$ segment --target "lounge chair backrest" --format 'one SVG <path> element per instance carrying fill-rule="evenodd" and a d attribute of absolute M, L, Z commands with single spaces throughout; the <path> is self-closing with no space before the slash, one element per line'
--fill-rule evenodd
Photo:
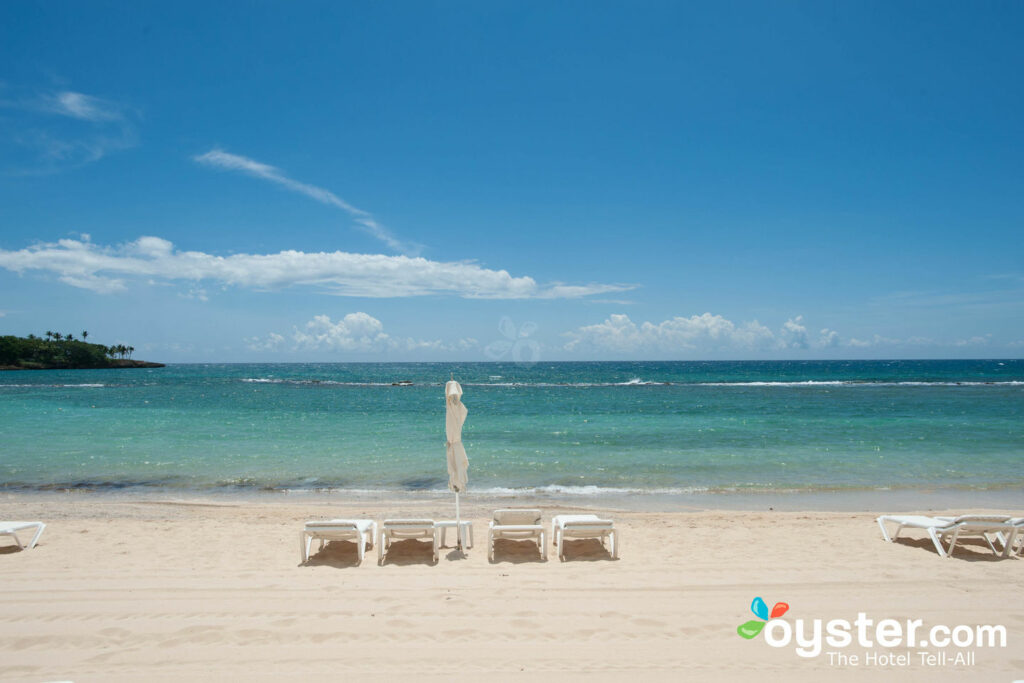
<path fill-rule="evenodd" d="M 986 522 L 994 522 L 998 523 L 1007 522 L 1011 519 L 1008 515 L 975 515 L 969 514 L 967 515 L 962 515 L 953 519 L 951 524 Z"/>
<path fill-rule="evenodd" d="M 499 509 L 494 512 L 494 520 L 495 524 L 506 526 L 517 525 L 536 525 L 541 523 L 542 513 L 540 509 Z"/>
<path fill-rule="evenodd" d="M 351 529 L 354 530 L 358 530 L 359 526 L 356 522 L 345 520 L 332 520 L 328 521 L 324 520 L 322 521 L 311 521 L 306 523 L 306 527 L 313 528 Z"/>
<path fill-rule="evenodd" d="M 384 524 L 388 526 L 434 526 L 434 521 L 430 519 L 394 519 L 392 520 L 385 520 Z"/>

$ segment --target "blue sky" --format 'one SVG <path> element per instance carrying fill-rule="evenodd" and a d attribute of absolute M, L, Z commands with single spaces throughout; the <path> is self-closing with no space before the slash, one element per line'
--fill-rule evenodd
<path fill-rule="evenodd" d="M 1024 132 L 1020 3 L 607 3 L 488 3 L 4 3 L 0 13 L 0 334 L 89 331 L 91 340 L 135 345 L 138 357 L 169 362 L 407 360 L 1019 357 L 1024 353 Z"/>

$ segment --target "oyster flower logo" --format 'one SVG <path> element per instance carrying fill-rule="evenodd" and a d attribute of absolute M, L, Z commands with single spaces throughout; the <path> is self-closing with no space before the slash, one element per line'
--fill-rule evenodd
<path fill-rule="evenodd" d="M 508 316 L 504 316 L 499 320 L 498 329 L 504 338 L 488 345 L 484 350 L 485 354 L 492 360 L 497 361 L 509 356 L 516 364 L 529 365 L 538 361 L 540 356 L 540 344 L 529 337 L 537 331 L 537 324 L 533 322 L 526 322 L 517 328 Z"/>
<path fill-rule="evenodd" d="M 758 635 L 763 629 L 766 623 L 771 619 L 780 617 L 788 611 L 789 605 L 783 602 L 779 602 L 774 605 L 770 613 L 764 600 L 760 597 L 756 597 L 752 602 L 751 607 L 751 612 L 760 619 L 745 622 L 737 627 L 737 631 L 740 636 L 746 639 L 752 639 Z"/>

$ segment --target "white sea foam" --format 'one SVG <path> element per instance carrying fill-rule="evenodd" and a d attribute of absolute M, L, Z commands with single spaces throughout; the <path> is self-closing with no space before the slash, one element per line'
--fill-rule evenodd
<path fill-rule="evenodd" d="M 699 386 L 744 387 L 821 387 L 825 386 L 862 387 L 922 386 L 935 387 L 970 386 L 1024 386 L 1024 381 L 994 381 L 990 382 L 978 381 L 902 381 L 898 382 L 857 380 L 829 381 L 809 381 L 780 381 L 776 382 L 766 381 L 740 382 L 716 382 L 698 383 Z"/>
<path fill-rule="evenodd" d="M 324 385 L 329 386 L 353 386 L 358 387 L 381 386 L 396 386 L 392 383 L 372 382 L 347 382 L 331 380 L 305 379 L 306 380 L 292 379 L 260 378 L 244 378 L 239 381 L 247 383 L 276 384 L 282 384 L 308 386 Z"/>

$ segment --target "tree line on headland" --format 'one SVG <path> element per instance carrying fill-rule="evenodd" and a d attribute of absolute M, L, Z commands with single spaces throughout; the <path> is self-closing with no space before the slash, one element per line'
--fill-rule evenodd
<path fill-rule="evenodd" d="M 131 356 L 135 349 L 131 346 L 120 344 L 110 346 L 86 342 L 88 331 L 82 331 L 81 340 L 76 340 L 73 334 L 64 335 L 48 330 L 42 338 L 31 333 L 26 337 L 0 336 L 0 369 L 69 369 L 147 367 L 163 367 L 163 364 L 132 360 Z"/>

